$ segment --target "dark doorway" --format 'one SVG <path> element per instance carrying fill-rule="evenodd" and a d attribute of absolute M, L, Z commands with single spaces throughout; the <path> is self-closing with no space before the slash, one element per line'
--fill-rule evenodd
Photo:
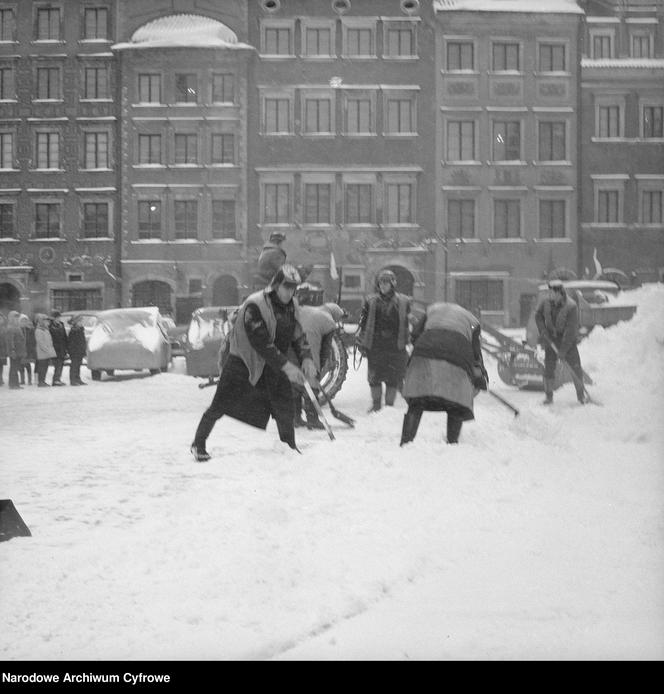
<path fill-rule="evenodd" d="M 414 281 L 413 275 L 406 269 L 401 266 L 392 265 L 385 268 L 391 270 L 395 275 L 397 279 L 397 292 L 413 297 Z"/>
<path fill-rule="evenodd" d="M 19 311 L 20 309 L 20 292 L 15 286 L 9 283 L 0 283 L 0 311 L 6 314 L 10 311 L 14 310 Z"/>
<path fill-rule="evenodd" d="M 157 306 L 162 314 L 172 315 L 173 311 L 172 296 L 171 288 L 166 282 L 153 280 L 136 283 L 133 287 L 132 296 L 132 307 Z"/>
<path fill-rule="evenodd" d="M 227 275 L 223 275 L 214 280 L 212 295 L 212 306 L 235 306 L 239 304 L 239 296 L 237 282 L 234 277 Z"/>

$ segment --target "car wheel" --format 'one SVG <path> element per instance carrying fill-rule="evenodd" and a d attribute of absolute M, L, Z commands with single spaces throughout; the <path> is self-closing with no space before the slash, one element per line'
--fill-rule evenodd
<path fill-rule="evenodd" d="M 150 369 L 150 374 L 152 375 L 156 375 L 160 373 L 160 369 Z"/>
<path fill-rule="evenodd" d="M 161 367 L 161 372 L 164 373 L 168 372 L 169 366 L 167 365 L 168 366 Z"/>
<path fill-rule="evenodd" d="M 113 377 L 114 375 L 114 370 L 112 369 L 107 369 L 106 372 L 109 377 Z"/>
<path fill-rule="evenodd" d="M 101 371 L 99 370 L 91 370 L 91 377 L 93 381 L 100 381 L 101 379 Z"/>

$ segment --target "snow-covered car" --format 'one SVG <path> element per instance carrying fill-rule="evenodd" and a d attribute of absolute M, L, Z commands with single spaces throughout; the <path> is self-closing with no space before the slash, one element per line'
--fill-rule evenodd
<path fill-rule="evenodd" d="M 183 344 L 187 375 L 212 379 L 219 375 L 219 353 L 222 341 L 230 332 L 230 324 L 229 319 L 238 306 L 210 306 L 197 309 L 193 312 L 187 332 L 183 339 Z"/>
<path fill-rule="evenodd" d="M 111 377 L 116 371 L 125 370 L 139 371 L 148 369 L 152 375 L 167 371 L 171 360 L 171 347 L 164 323 L 158 308 L 151 306 L 135 308 L 119 308 L 102 311 L 97 314 L 97 322 L 88 341 L 87 365 L 91 372 L 92 380 L 101 380 L 102 372 L 106 372 Z"/>

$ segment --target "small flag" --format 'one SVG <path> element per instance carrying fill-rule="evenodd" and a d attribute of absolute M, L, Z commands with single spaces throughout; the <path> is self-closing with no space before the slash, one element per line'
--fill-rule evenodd
<path fill-rule="evenodd" d="M 335 257 L 333 251 L 331 251 L 330 256 L 330 274 L 332 278 L 336 280 L 339 276 L 338 275 Z"/>

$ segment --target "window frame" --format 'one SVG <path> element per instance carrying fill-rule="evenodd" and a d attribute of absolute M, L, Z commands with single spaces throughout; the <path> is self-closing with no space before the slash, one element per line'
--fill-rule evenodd
<path fill-rule="evenodd" d="M 181 131 L 179 132 L 173 132 L 173 154 L 172 161 L 174 167 L 195 167 L 200 166 L 201 162 L 200 156 L 201 154 L 200 139 L 197 132 Z M 184 155 L 185 155 L 183 162 L 179 160 L 180 151 L 179 144 L 184 137 L 185 139 Z M 191 142 L 193 142 L 193 161 L 189 161 L 191 155 L 189 151 Z"/>
<path fill-rule="evenodd" d="M 593 176 L 593 225 L 601 227 L 612 227 L 624 225 L 624 209 L 625 187 L 628 176 L 623 174 L 605 174 Z M 617 192 L 617 217 L 616 221 L 600 221 L 600 194 L 613 191 Z"/>
<path fill-rule="evenodd" d="M 417 185 L 417 181 L 416 176 L 387 174 L 383 176 L 383 226 L 389 228 L 417 227 L 417 198 L 418 194 Z M 401 219 L 401 214 L 400 208 L 397 213 L 398 219 L 394 220 L 392 216 L 391 204 L 394 200 L 390 193 L 390 189 L 397 186 L 397 204 L 399 208 L 401 203 L 401 186 L 408 186 L 408 203 L 407 218 L 405 221 Z"/>
<path fill-rule="evenodd" d="M 13 4 L 7 7 L 7 5 L 0 7 L 0 43 L 17 43 L 17 37 L 16 6 Z M 11 19 L 11 26 L 7 27 L 5 25 L 5 17 L 7 14 Z M 11 34 L 11 38 L 3 38 L 3 34 L 7 33 Z"/>
<path fill-rule="evenodd" d="M 477 47 L 475 38 L 470 36 L 456 35 L 444 36 L 444 49 L 445 71 L 449 73 L 458 74 L 467 74 L 476 73 Z M 471 50 L 471 67 L 451 67 L 450 62 L 450 46 L 470 46 Z M 462 55 L 460 52 L 460 63 L 463 64 Z"/>
<path fill-rule="evenodd" d="M 34 154 L 33 159 L 34 165 L 32 169 L 42 171 L 62 171 L 62 134 L 60 129 L 52 128 L 37 128 L 34 132 L 33 147 L 34 145 Z M 47 136 L 48 140 L 46 147 L 47 153 L 47 166 L 40 166 L 40 150 L 42 146 L 39 141 L 41 136 Z M 51 160 L 51 148 L 54 146 L 51 140 L 54 136 L 57 149 L 57 166 L 53 166 Z"/>
<path fill-rule="evenodd" d="M 334 137 L 336 134 L 336 90 L 332 89 L 315 89 L 307 88 L 300 91 L 300 112 L 301 134 L 307 137 Z M 308 130 L 308 108 L 309 102 L 327 102 L 329 107 L 328 118 L 329 122 L 329 126 L 327 130 Z"/>
<path fill-rule="evenodd" d="M 33 32 L 33 42 L 38 43 L 63 43 L 63 32 L 64 10 L 63 3 L 42 3 L 34 4 L 34 12 L 33 19 L 34 23 Z M 40 18 L 43 12 L 51 13 L 57 10 L 58 18 L 58 22 L 57 37 L 54 38 L 50 36 L 51 31 L 50 27 L 51 19 L 49 15 L 49 34 L 48 38 L 40 38 Z"/>
<path fill-rule="evenodd" d="M 111 43 L 113 35 L 111 29 L 111 9 L 108 5 L 102 4 L 91 5 L 84 5 L 81 9 L 81 31 L 80 29 L 81 42 L 90 43 Z M 103 37 L 98 36 L 90 37 L 86 34 L 88 25 L 87 18 L 89 12 L 94 12 L 98 13 L 103 10 L 106 13 L 105 24 L 106 31 Z"/>
<path fill-rule="evenodd" d="M 210 204 L 210 230 L 211 238 L 216 241 L 225 241 L 227 240 L 238 241 L 238 229 L 237 214 L 238 206 L 235 198 L 212 198 Z M 233 208 L 232 221 L 232 233 L 224 233 L 223 224 L 223 219 L 224 215 L 222 212 L 222 222 L 220 226 L 222 233 L 215 233 L 216 226 L 215 223 L 215 204 L 219 204 L 223 207 L 226 204 L 232 204 Z"/>
<path fill-rule="evenodd" d="M 615 56 L 615 30 L 610 28 L 591 28 L 589 31 L 589 38 L 590 58 L 595 60 L 606 59 L 613 59 Z M 595 55 L 595 38 L 607 38 L 609 41 L 609 55 L 607 56 L 602 55 L 600 56 Z"/>
<path fill-rule="evenodd" d="M 523 197 L 519 195 L 510 196 L 508 193 L 498 196 L 493 196 L 491 200 L 492 203 L 491 208 L 491 239 L 495 242 L 506 242 L 523 241 L 524 219 L 524 212 Z M 518 234 L 501 236 L 497 236 L 497 228 L 498 213 L 497 206 L 500 204 L 514 204 L 518 205 L 517 215 L 518 227 Z M 509 207 L 507 213 L 506 222 L 510 221 Z"/>
<path fill-rule="evenodd" d="M 16 138 L 17 134 L 15 129 L 7 128 L 2 128 L 0 131 L 0 171 L 8 171 L 17 170 L 16 151 Z M 4 166 L 5 162 L 5 149 L 8 144 L 11 151 L 9 157 L 11 161 L 11 166 L 9 167 Z M 9 143 L 4 142 L 5 138 L 9 138 Z"/>
<path fill-rule="evenodd" d="M 542 75 L 561 74 L 569 74 L 569 45 L 567 41 L 560 39 L 550 39 L 539 39 L 537 42 L 537 72 Z M 555 62 L 553 55 L 551 61 L 552 65 L 551 69 L 544 69 L 542 62 L 542 49 L 549 49 L 553 51 L 555 49 L 562 49 L 563 65 L 562 69 L 555 69 L 553 66 Z"/>
<path fill-rule="evenodd" d="M 336 22 L 332 20 L 322 20 L 301 18 L 301 57 L 310 60 L 328 60 L 336 58 Z M 330 49 L 327 54 L 321 53 L 311 53 L 309 49 L 309 30 L 326 30 L 330 32 Z"/>
<path fill-rule="evenodd" d="M 537 161 L 549 163 L 552 162 L 566 162 L 570 161 L 569 156 L 569 134 L 570 126 L 569 119 L 552 119 L 551 114 L 537 119 Z M 542 156 L 542 130 L 543 126 L 562 126 L 563 134 L 563 156 L 560 158 L 546 158 Z M 552 150 L 555 149 L 555 135 L 552 128 L 550 137 Z"/>
<path fill-rule="evenodd" d="M 373 19 L 341 17 L 342 35 L 342 46 L 341 57 L 346 59 L 359 60 L 369 60 L 377 58 L 377 20 Z M 351 53 L 349 50 L 349 31 L 369 31 L 370 39 L 369 53 Z"/>
<path fill-rule="evenodd" d="M 103 171 L 112 170 L 112 131 L 110 128 L 96 129 L 90 127 L 82 130 L 81 156 L 81 170 L 92 171 Z M 106 166 L 98 166 L 88 167 L 88 136 L 98 136 L 100 135 L 106 135 Z M 99 142 L 95 142 L 95 159 L 99 159 L 98 153 L 99 149 Z"/>
<path fill-rule="evenodd" d="M 16 79 L 16 69 L 13 62 L 7 62 L 0 64 L 0 102 L 17 102 Z M 9 79 L 6 79 L 6 73 L 9 73 Z"/>
<path fill-rule="evenodd" d="M 622 139 L 625 137 L 625 115 L 626 101 L 624 96 L 614 95 L 612 96 L 596 96 L 594 101 L 595 113 L 595 126 L 593 140 L 598 141 L 606 141 Z M 602 122 L 602 111 L 609 108 L 618 108 L 618 115 L 619 119 L 618 130 L 618 134 L 613 136 L 609 135 L 602 135 L 600 129 Z"/>
<path fill-rule="evenodd" d="M 48 240 L 62 238 L 64 202 L 62 199 L 36 198 L 32 200 L 33 211 L 32 234 L 32 238 L 36 240 Z M 37 214 L 39 206 L 46 206 L 54 208 L 58 214 L 58 233 L 54 235 L 47 234 L 42 236 L 37 234 L 37 225 L 38 223 Z M 46 223 L 50 225 L 50 217 Z"/>
<path fill-rule="evenodd" d="M 223 72 L 215 70 L 210 74 L 210 103 L 215 104 L 235 104 L 236 100 L 236 88 L 237 74 L 233 72 Z M 230 89 L 232 98 L 229 100 L 224 99 L 227 89 L 225 83 L 222 87 L 221 92 L 221 100 L 215 98 L 215 78 L 222 78 L 222 82 L 225 82 L 226 78 L 230 78 L 231 82 Z"/>
<path fill-rule="evenodd" d="M 267 59 L 287 59 L 295 57 L 295 19 L 262 19 L 260 22 L 260 57 Z M 288 52 L 269 53 L 267 50 L 268 42 L 267 31 L 288 31 Z M 277 44 L 278 49 L 280 42 L 278 38 Z"/>
<path fill-rule="evenodd" d="M 210 164 L 213 166 L 237 166 L 237 146 L 235 134 L 234 132 L 214 132 L 210 134 Z M 230 138 L 232 154 L 231 161 L 225 161 L 225 153 L 227 152 L 225 142 L 227 138 Z M 220 150 L 221 157 L 219 161 L 215 160 L 215 144 L 218 139 L 220 143 Z"/>
<path fill-rule="evenodd" d="M 17 219 L 17 202 L 15 199 L 11 199 L 0 197 L 0 240 L 13 240 L 18 238 L 17 234 L 18 230 Z M 3 208 L 8 208 L 11 212 L 11 225 L 10 234 L 6 234 L 4 230 L 5 218 L 4 220 Z"/>
<path fill-rule="evenodd" d="M 377 135 L 376 116 L 376 109 L 377 97 L 376 90 L 346 90 L 343 94 L 343 135 L 350 137 L 371 137 Z M 349 129 L 349 104 L 354 101 L 368 101 L 370 110 L 368 118 L 369 122 L 369 130 L 365 131 L 359 130 L 355 132 Z"/>
<path fill-rule="evenodd" d="M 639 100 L 639 136 L 640 138 L 649 142 L 654 141 L 658 142 L 664 140 L 664 101 L 648 100 Z M 659 127 L 661 134 L 648 137 L 646 134 L 646 126 L 645 121 L 646 109 L 661 109 Z"/>
<path fill-rule="evenodd" d="M 538 219 L 538 239 L 545 241 L 553 241 L 570 239 L 568 231 L 570 227 L 570 221 L 569 217 L 570 211 L 570 202 L 568 197 L 561 197 L 548 196 L 544 197 L 538 197 L 537 204 Z M 542 215 L 546 205 L 561 204 L 563 205 L 562 222 L 562 234 L 546 236 L 543 233 Z M 552 223 L 554 216 L 552 214 Z M 551 226 L 553 230 L 553 222 Z"/>
<path fill-rule="evenodd" d="M 396 19 L 383 17 L 382 20 L 382 58 L 385 60 L 419 60 L 418 41 L 418 32 L 419 18 L 411 19 L 400 18 Z M 401 32 L 407 32 L 410 36 L 410 41 L 411 51 L 408 53 L 399 53 L 393 54 L 388 52 L 389 46 L 389 33 L 395 30 Z"/>
<path fill-rule="evenodd" d="M 136 136 L 137 137 L 136 158 L 136 165 L 143 167 L 153 167 L 164 166 L 164 158 L 163 133 L 138 132 Z M 159 152 L 158 161 L 143 161 L 142 152 L 142 144 L 145 140 L 145 138 L 149 138 L 149 155 L 148 159 L 152 159 L 153 140 L 157 141 L 159 145 Z"/>
<path fill-rule="evenodd" d="M 524 144 L 523 139 L 524 125 L 523 118 L 516 118 L 507 115 L 503 116 L 495 116 L 490 119 L 491 129 L 491 161 L 495 163 L 498 162 L 523 162 L 523 153 Z M 496 126 L 502 122 L 506 126 L 517 124 L 519 129 L 518 133 L 519 141 L 519 156 L 514 158 L 503 158 L 501 159 L 496 156 Z M 504 144 L 506 149 L 508 146 L 506 141 Z"/>
<path fill-rule="evenodd" d="M 163 104 L 163 77 L 162 73 L 149 72 L 147 73 L 137 73 L 136 90 L 137 104 L 146 105 Z M 157 82 L 158 95 L 159 99 L 158 101 L 141 101 L 142 93 L 141 82 L 143 78 L 148 78 L 149 82 L 149 92 L 152 93 L 152 79 L 156 78 Z"/>
<path fill-rule="evenodd" d="M 262 227 L 270 227 L 287 228 L 291 226 L 293 221 L 294 201 L 294 180 L 292 175 L 288 174 L 283 175 L 267 176 L 261 178 L 260 183 L 260 218 Z M 275 209 L 276 215 L 274 219 L 267 216 L 268 193 L 267 186 L 276 186 L 275 193 Z M 286 190 L 286 212 L 282 220 L 280 210 L 280 193 L 279 186 L 285 186 Z"/>
<path fill-rule="evenodd" d="M 35 66 L 34 70 L 35 90 L 33 96 L 33 102 L 63 102 L 63 69 L 61 65 L 56 65 L 43 61 L 39 61 Z M 56 74 L 56 79 L 55 96 L 47 96 L 43 97 L 40 95 L 41 85 L 42 87 L 41 78 L 45 71 L 48 75 L 47 84 L 47 88 L 50 95 L 52 86 L 51 81 L 51 75 Z"/>
<path fill-rule="evenodd" d="M 261 90 L 261 135 L 273 137 L 285 137 L 294 135 L 294 90 L 290 89 L 276 90 L 271 89 L 269 90 Z M 286 130 L 268 130 L 268 116 L 267 111 L 269 102 L 273 102 L 285 101 L 287 105 L 288 126 Z M 279 119 L 280 110 L 277 109 L 277 122 Z"/>
<path fill-rule="evenodd" d="M 112 100 L 111 72 L 109 63 L 98 65 L 90 63 L 83 63 L 81 67 L 81 83 L 80 96 L 81 101 L 89 102 L 94 101 L 102 101 L 107 102 Z M 88 70 L 94 70 L 96 74 L 94 83 L 96 92 L 99 92 L 99 82 L 98 77 L 100 73 L 104 75 L 105 85 L 105 94 L 101 96 L 89 96 L 87 92 L 88 86 Z"/>
<path fill-rule="evenodd" d="M 158 196 L 144 196 L 136 201 L 136 241 L 148 241 L 163 240 L 164 236 L 164 201 Z M 149 206 L 154 205 L 158 205 L 158 236 L 153 235 L 155 224 L 152 220 L 152 215 L 150 214 L 145 222 L 141 222 L 141 208 L 146 205 Z M 141 230 L 141 225 L 145 226 L 149 224 L 148 235 Z M 154 212 L 148 207 L 147 212 Z"/>
<path fill-rule="evenodd" d="M 199 240 L 200 236 L 200 206 L 198 197 L 192 197 L 188 194 L 183 196 L 177 195 L 173 200 L 173 212 L 172 216 L 173 222 L 173 238 L 177 241 L 190 241 Z M 184 217 L 178 217 L 180 206 L 184 206 Z M 194 213 L 193 222 L 193 226 L 190 226 L 191 222 L 189 216 L 192 209 Z M 179 225 L 184 218 L 185 227 L 180 230 Z"/>
<path fill-rule="evenodd" d="M 85 197 L 80 199 L 80 231 L 79 240 L 100 239 L 105 239 L 112 238 L 112 200 L 105 198 L 91 198 Z M 106 233 L 102 235 L 97 234 L 93 236 L 86 233 L 86 220 L 85 209 L 87 205 L 106 206 Z"/>
<path fill-rule="evenodd" d="M 641 175 L 637 180 L 638 206 L 638 224 L 647 228 L 657 228 L 661 229 L 664 223 L 664 175 L 656 176 Z M 659 194 L 659 205 L 658 220 L 647 220 L 644 213 L 645 205 L 645 197 L 649 194 Z"/>
<path fill-rule="evenodd" d="M 383 135 L 389 137 L 412 137 L 418 135 L 418 111 L 417 107 L 418 101 L 418 90 L 414 88 L 413 90 L 397 89 L 389 89 L 383 88 L 382 92 L 383 96 Z M 390 127 L 390 103 L 395 101 L 402 102 L 408 101 L 409 107 L 409 117 L 411 129 L 407 130 L 395 130 Z M 402 118 L 400 113 L 399 118 Z"/>
<path fill-rule="evenodd" d="M 199 97 L 200 96 L 199 89 L 200 75 L 196 72 L 176 72 L 173 76 L 173 101 L 174 105 L 186 105 L 188 106 L 200 104 Z M 187 78 L 186 87 L 186 93 L 187 97 L 184 101 L 179 98 L 182 92 L 181 89 L 178 85 L 178 81 L 183 78 Z M 190 99 L 188 95 L 191 89 L 188 78 L 193 78 L 195 83 L 194 98 Z"/>
<path fill-rule="evenodd" d="M 523 74 L 523 45 L 521 41 L 515 39 L 505 38 L 495 38 L 490 41 L 491 49 L 490 59 L 491 73 L 496 74 Z M 496 55 L 495 50 L 500 47 L 507 49 L 511 47 L 517 50 L 516 58 L 517 64 L 516 68 L 510 67 L 496 67 Z M 510 63 L 507 59 L 507 55 L 505 55 L 505 62 Z"/>
<path fill-rule="evenodd" d="M 375 174 L 350 174 L 342 176 L 342 222 L 345 227 L 371 227 L 376 225 L 377 213 L 377 194 L 378 190 L 377 186 L 378 182 Z M 349 200 L 349 189 L 351 186 L 364 187 L 368 187 L 370 192 L 369 211 L 368 219 L 361 219 L 362 215 L 361 211 L 362 201 L 358 198 L 360 217 L 359 221 L 355 220 L 350 221 L 349 214 L 350 209 Z M 357 193 L 362 193 L 359 189 Z"/>
<path fill-rule="evenodd" d="M 454 191 L 446 195 L 445 200 L 445 226 L 448 238 L 463 240 L 473 240 L 477 239 L 477 217 L 478 201 L 476 195 L 469 194 L 465 194 L 461 191 Z M 458 203 L 463 204 L 468 203 L 472 205 L 472 235 L 451 236 L 452 232 L 450 226 L 450 207 L 451 203 Z M 464 232 L 463 223 L 464 214 L 461 208 L 459 216 L 461 231 Z"/>
<path fill-rule="evenodd" d="M 444 131 L 444 161 L 448 163 L 463 162 L 474 162 L 478 161 L 478 148 L 479 116 L 467 117 L 462 114 L 448 115 L 443 119 Z M 472 158 L 468 159 L 464 159 L 450 158 L 450 124 L 472 124 L 473 128 Z M 463 143 L 463 139 L 461 136 L 458 142 Z"/>

